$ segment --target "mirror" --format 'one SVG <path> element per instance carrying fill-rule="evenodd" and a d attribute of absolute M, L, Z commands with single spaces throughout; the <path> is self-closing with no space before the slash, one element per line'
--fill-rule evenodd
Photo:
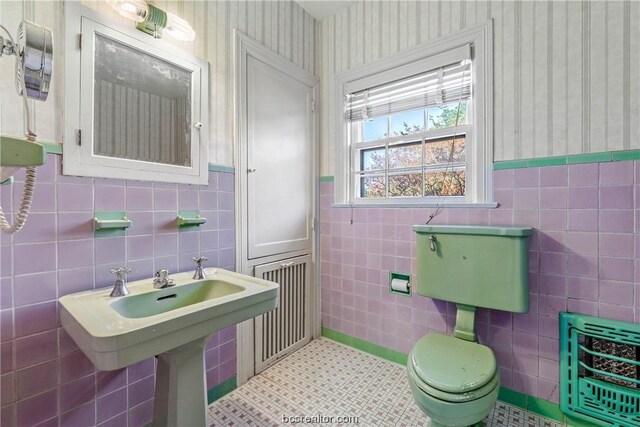
<path fill-rule="evenodd" d="M 94 154 L 104 156 L 183 166 L 191 166 L 190 146 L 191 130 L 191 72 L 166 61 L 96 33 L 95 41 L 94 102 Z"/>

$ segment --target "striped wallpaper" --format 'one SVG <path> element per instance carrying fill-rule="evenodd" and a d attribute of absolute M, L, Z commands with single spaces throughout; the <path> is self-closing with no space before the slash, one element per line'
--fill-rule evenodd
<path fill-rule="evenodd" d="M 502 1 L 444 0 L 439 1 L 362 1 L 320 22 L 319 63 L 321 82 L 321 176 L 333 175 L 336 137 L 331 111 L 335 106 L 334 75 L 458 30 L 484 22 L 491 17 L 494 21 L 494 54 L 495 122 L 494 161 L 545 157 L 640 148 L 640 1 Z"/>
<path fill-rule="evenodd" d="M 150 2 L 187 20 L 193 27 L 198 35 L 193 43 L 174 42 L 168 37 L 164 39 L 210 62 L 210 84 L 211 114 L 209 162 L 226 165 L 234 165 L 233 150 L 233 28 L 243 32 L 277 53 L 308 71 L 317 74 L 315 53 L 317 22 L 298 5 L 291 1 L 228 1 L 165 0 Z M 45 103 L 37 103 L 38 128 L 41 139 L 62 141 L 62 107 L 61 87 L 63 51 L 61 42 L 64 30 L 63 1 L 46 2 L 31 0 L 8 1 L 2 0 L 0 4 L 0 22 L 11 31 L 16 31 L 24 10 L 24 16 L 49 27 L 54 31 L 56 74 L 50 99 Z M 22 110 L 13 108 L 20 101 L 13 90 L 13 61 L 7 60 L 0 61 L 0 75 L 12 77 L 0 80 L 0 91 L 3 95 L 0 105 L 0 128 L 4 134 L 22 134 Z M 105 1 L 83 0 L 82 3 L 126 25 L 134 25 L 115 13 Z"/>
<path fill-rule="evenodd" d="M 182 47 L 209 61 L 211 68 L 211 96 L 210 163 L 233 165 L 233 99 L 232 29 L 237 28 L 305 69 L 321 77 L 320 105 L 321 175 L 334 175 L 335 133 L 329 110 L 334 105 L 333 78 L 336 74 L 466 27 L 494 18 L 495 30 L 495 161 L 509 160 L 640 148 L 640 2 L 634 1 L 424 1 L 362 1 L 318 23 L 292 1 L 179 1 L 155 1 L 159 7 L 168 9 L 190 21 L 198 34 L 195 43 L 181 43 Z M 63 24 L 62 2 L 4 1 L 0 2 L 0 22 L 14 31 L 22 14 L 54 29 L 56 60 L 61 64 Z M 43 139 L 60 141 L 62 98 L 58 92 L 62 79 L 61 67 L 57 67 L 52 93 L 47 103 L 37 103 L 38 130 Z M 12 79 L 1 79 L 0 127 L 4 133 L 20 134 L 22 119 Z M 84 0 L 85 4 L 123 22 L 106 3 Z M 13 61 L 0 61 L 0 75 L 13 75 Z"/>

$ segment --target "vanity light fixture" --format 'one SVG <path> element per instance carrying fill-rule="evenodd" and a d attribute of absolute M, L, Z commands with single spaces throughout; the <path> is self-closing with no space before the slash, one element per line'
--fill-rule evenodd
<path fill-rule="evenodd" d="M 137 22 L 136 28 L 157 38 L 161 38 L 163 34 L 167 34 L 179 41 L 194 41 L 196 33 L 187 21 L 169 12 L 166 12 L 142 0 L 107 0 L 108 4 L 122 16 Z"/>

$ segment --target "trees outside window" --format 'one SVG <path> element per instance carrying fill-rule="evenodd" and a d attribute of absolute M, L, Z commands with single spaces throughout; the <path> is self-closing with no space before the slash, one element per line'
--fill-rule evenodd
<path fill-rule="evenodd" d="M 467 102 L 462 102 L 394 115 L 409 119 L 398 124 L 393 115 L 385 116 L 392 135 L 388 137 L 388 132 L 380 118 L 376 118 L 374 131 L 367 129 L 367 123 L 362 123 L 366 133 L 372 139 L 381 141 L 379 146 L 360 149 L 360 197 L 365 198 L 444 196 L 465 196 L 465 166 L 465 135 L 457 129 L 460 124 L 466 123 Z M 429 137 L 429 130 L 440 130 L 451 129 L 452 137 Z M 397 141 L 396 137 L 414 135 L 418 137 L 412 142 Z M 423 119 L 420 118 L 419 112 L 423 112 Z M 425 120 L 427 129 L 425 133 Z"/>

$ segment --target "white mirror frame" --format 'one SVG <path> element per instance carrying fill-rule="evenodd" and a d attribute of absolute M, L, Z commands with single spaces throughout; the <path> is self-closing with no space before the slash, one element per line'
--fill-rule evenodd
<path fill-rule="evenodd" d="M 209 63 L 136 29 L 131 22 L 131 28 L 123 27 L 97 12 L 68 1 L 65 10 L 65 62 L 64 85 L 65 89 L 64 104 L 64 151 L 63 174 L 94 177 L 143 180 L 193 184 L 208 184 L 209 88 Z M 192 98 L 191 119 L 193 126 L 191 134 L 191 167 L 96 155 L 93 148 L 94 112 L 94 34 L 99 34 L 192 72 Z M 202 124 L 196 128 L 196 123 Z"/>

